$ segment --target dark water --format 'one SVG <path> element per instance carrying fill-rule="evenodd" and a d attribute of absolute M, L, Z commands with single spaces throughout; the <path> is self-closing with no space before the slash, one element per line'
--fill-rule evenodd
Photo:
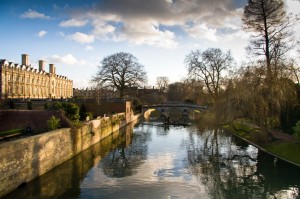
<path fill-rule="evenodd" d="M 99 143 L 41 177 L 8 195 L 5 199 L 19 198 L 38 199 L 42 198 L 83 199 L 137 198 L 174 199 L 181 198 L 186 199 L 190 198 L 237 199 L 257 198 L 258 199 L 270 198 L 282 199 L 299 198 L 300 176 L 300 169 L 280 161 L 275 164 L 273 158 L 260 152 L 254 147 L 245 143 L 218 129 L 212 129 L 198 128 L 193 125 L 185 128 L 181 127 L 169 127 L 168 129 L 153 123 L 140 124 L 133 128 L 129 126 L 121 131 L 118 135 L 112 136 Z"/>

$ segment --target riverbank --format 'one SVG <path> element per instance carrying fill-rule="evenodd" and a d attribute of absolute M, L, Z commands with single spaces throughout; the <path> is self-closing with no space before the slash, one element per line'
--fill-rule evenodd
<path fill-rule="evenodd" d="M 271 155 L 278 159 L 280 159 L 284 161 L 294 165 L 300 167 L 300 139 L 291 135 L 277 131 L 273 131 L 268 133 L 263 131 L 261 128 L 256 125 L 252 124 L 249 120 L 243 119 L 237 119 L 227 124 L 223 125 L 223 129 L 229 132 L 252 145 L 258 148 L 262 151 Z"/>
<path fill-rule="evenodd" d="M 95 144 L 109 136 L 118 136 L 119 129 L 126 126 L 140 117 L 140 115 L 135 115 L 131 112 L 127 112 L 122 114 L 117 114 L 111 117 L 105 117 L 86 122 L 79 127 L 75 128 L 64 128 L 49 132 L 0 144 L 0 198 L 17 188 L 25 186 L 30 181 L 44 174 Z"/>

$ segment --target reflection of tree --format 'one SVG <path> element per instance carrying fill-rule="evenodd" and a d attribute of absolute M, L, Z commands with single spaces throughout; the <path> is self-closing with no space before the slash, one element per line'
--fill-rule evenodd
<path fill-rule="evenodd" d="M 188 152 L 187 154 L 189 163 L 189 168 L 194 175 L 205 185 L 212 198 L 220 198 L 237 199 L 241 198 L 245 199 L 249 198 L 274 198 L 275 195 L 278 198 L 286 198 L 287 194 L 284 190 L 290 189 L 292 193 L 296 195 L 296 199 L 299 190 L 287 187 L 287 182 L 295 187 L 299 187 L 300 183 L 298 179 L 300 179 L 300 175 L 296 168 L 294 170 L 285 168 L 286 165 L 277 164 L 274 168 L 273 158 L 261 153 L 254 147 L 245 143 L 237 145 L 237 142 L 234 137 L 229 136 L 220 130 L 203 130 L 203 127 L 201 132 L 195 133 L 190 133 L 189 142 L 187 146 Z M 298 177 L 294 177 L 296 174 Z"/>
<path fill-rule="evenodd" d="M 123 177 L 132 175 L 136 173 L 137 168 L 142 162 L 142 161 L 146 159 L 147 151 L 147 143 L 151 138 L 151 133 L 145 129 L 140 131 L 136 131 L 131 138 L 132 142 L 127 147 L 125 141 L 119 143 L 117 147 L 109 154 L 102 160 L 100 165 L 103 170 L 104 174 L 110 177 Z M 139 127 L 142 128 L 144 127 Z"/>
<path fill-rule="evenodd" d="M 230 137 L 224 136 L 221 134 L 221 130 L 217 130 L 205 131 L 197 136 L 190 135 L 193 137 L 188 151 L 188 158 L 191 170 L 194 175 L 198 176 L 200 181 L 205 184 L 209 192 L 213 198 L 252 198 L 254 197 L 253 193 L 257 192 L 260 193 L 261 186 L 259 185 L 261 181 L 255 172 L 257 167 L 252 163 L 256 156 L 247 151 L 248 148 L 243 149 L 234 147 L 235 146 Z M 252 185 L 254 186 L 247 186 Z"/>

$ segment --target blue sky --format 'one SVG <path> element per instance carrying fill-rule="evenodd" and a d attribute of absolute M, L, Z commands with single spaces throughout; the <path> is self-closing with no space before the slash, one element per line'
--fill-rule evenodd
<path fill-rule="evenodd" d="M 80 0 L 51 0 L 47 1 L 41 0 L 0 0 L 0 17 L 2 30 L 0 39 L 1 45 L 0 58 L 17 63 L 21 63 L 21 53 L 29 54 L 32 67 L 38 68 L 38 60 L 42 59 L 49 63 L 55 64 L 57 73 L 66 76 L 74 81 L 74 88 L 81 88 L 91 86 L 88 82 L 97 71 L 97 67 L 103 58 L 117 52 L 127 52 L 133 54 L 145 68 L 148 78 L 148 85 L 153 86 L 158 76 L 168 76 L 171 82 L 179 81 L 186 76 L 187 71 L 184 62 L 184 58 L 191 50 L 213 48 L 220 48 L 225 51 L 229 49 L 237 62 L 246 61 L 245 48 L 248 43 L 249 35 L 241 30 L 241 18 L 244 6 L 248 0 L 170 0 Z M 300 14 L 300 0 L 286 0 L 288 11 Z M 300 31 L 298 26 L 296 31 Z"/>

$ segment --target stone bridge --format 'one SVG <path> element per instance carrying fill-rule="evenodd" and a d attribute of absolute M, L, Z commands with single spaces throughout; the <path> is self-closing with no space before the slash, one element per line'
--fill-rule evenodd
<path fill-rule="evenodd" d="M 195 104 L 175 103 L 163 103 L 165 104 L 160 104 L 144 105 L 142 108 L 142 113 L 146 118 L 146 115 L 150 115 L 150 113 L 154 110 L 158 111 L 161 117 L 163 117 L 163 120 L 166 120 L 166 118 L 174 117 L 174 110 L 176 113 L 177 117 L 181 117 L 176 120 L 180 120 L 179 122 L 182 120 L 187 120 L 190 113 L 195 111 L 198 112 L 202 112 L 206 110 L 208 106 L 204 106 Z"/>

